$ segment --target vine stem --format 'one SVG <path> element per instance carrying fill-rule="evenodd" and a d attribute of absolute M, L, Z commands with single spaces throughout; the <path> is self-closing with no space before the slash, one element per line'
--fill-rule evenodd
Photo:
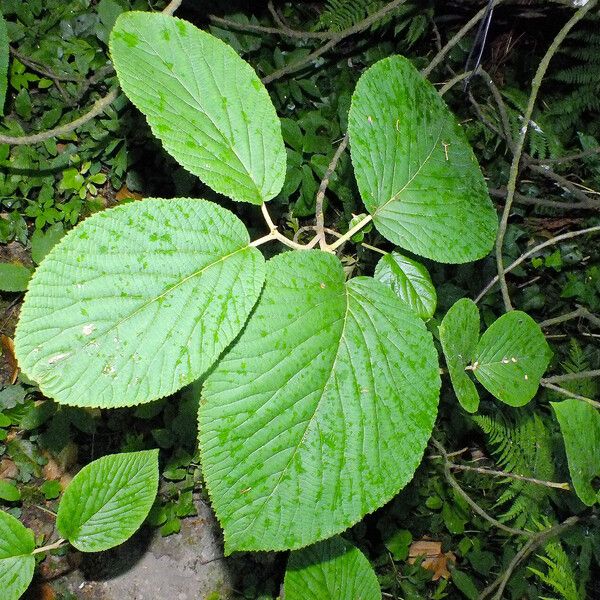
<path fill-rule="evenodd" d="M 592 370 L 553 376 L 545 378 L 545 383 L 558 383 L 566 381 L 572 381 L 582 379 L 593 378 L 600 377 L 600 369 Z"/>
<path fill-rule="evenodd" d="M 306 245 L 298 243 L 286 237 L 279 232 L 269 213 L 265 201 L 260 205 L 261 212 L 270 231 L 268 234 L 248 244 L 253 247 L 257 247 L 270 241 L 276 240 L 287 246 L 296 250 L 307 250 L 313 248 L 318 241 L 317 236 Z"/>
<path fill-rule="evenodd" d="M 550 62 L 560 45 L 573 27 L 597 4 L 597 0 L 590 0 L 585 5 L 580 7 L 559 32 L 554 39 L 543 58 L 534 76 L 528 102 L 523 119 L 523 124 L 516 142 L 507 185 L 507 194 L 496 241 L 496 261 L 499 281 L 505 309 L 509 311 L 513 309 L 506 281 L 502 250 L 510 213 L 515 193 L 519 168 L 529 124 L 541 84 Z"/>
<path fill-rule="evenodd" d="M 117 86 L 110 91 L 103 97 L 96 101 L 86 113 L 73 121 L 49 130 L 36 134 L 25 136 L 8 136 L 0 134 L 0 144 L 19 145 L 26 145 L 39 143 L 53 138 L 63 136 L 71 132 L 92 120 L 99 115 L 118 97 L 119 87 Z M 172 0 L 165 8 L 162 12 L 168 15 L 172 15 L 182 3 L 182 0 Z"/>
<path fill-rule="evenodd" d="M 552 383 L 542 378 L 540 385 L 544 387 L 552 390 L 567 397 L 585 402 L 589 404 L 595 408 L 600 409 L 600 402 L 591 399 L 572 392 L 566 389 Z"/>
<path fill-rule="evenodd" d="M 514 473 L 482 467 L 476 467 L 452 463 L 450 467 L 452 469 L 474 472 L 486 475 L 501 477 L 505 477 L 527 482 L 547 487 L 569 491 L 571 489 L 568 483 L 564 482 L 555 482 L 542 480 L 520 475 Z"/>
<path fill-rule="evenodd" d="M 600 327 L 600 319 L 593 314 L 586 308 L 582 306 L 578 306 L 577 310 L 552 318 L 548 319 L 539 323 L 540 328 L 544 328 L 578 318 L 582 318 L 586 319 L 598 327 Z"/>
<path fill-rule="evenodd" d="M 496 590 L 497 590 L 493 600 L 501 600 L 505 588 L 512 574 L 519 564 L 524 560 L 537 548 L 549 540 L 561 534 L 579 522 L 580 518 L 576 516 L 572 516 L 561 523 L 553 526 L 532 536 L 517 553 L 505 571 L 498 579 L 485 589 L 479 596 L 479 600 L 484 600 Z"/>
<path fill-rule="evenodd" d="M 451 473 L 451 469 L 454 464 L 449 458 L 447 451 L 439 441 L 432 437 L 431 441 L 442 456 L 445 465 L 443 465 L 445 478 L 451 486 L 469 505 L 473 511 L 497 528 L 513 535 L 531 537 L 535 535 L 534 533 L 524 530 L 514 528 L 506 525 L 490 515 L 466 493 Z"/>
<path fill-rule="evenodd" d="M 341 236 L 332 244 L 328 247 L 332 252 L 345 243 L 353 236 L 357 233 L 373 220 L 372 215 L 368 215 L 354 226 L 347 232 Z"/>
<path fill-rule="evenodd" d="M 551 246 L 565 240 L 574 238 L 582 235 L 599 232 L 600 230 L 600 226 L 593 226 L 585 229 L 573 232 L 569 232 L 552 238 L 542 243 L 535 246 L 523 254 L 506 268 L 504 268 L 504 274 L 508 273 L 525 261 L 528 258 L 539 251 L 549 246 Z M 496 275 L 479 294 L 475 299 L 475 303 L 478 303 L 499 280 L 499 275 Z"/>
<path fill-rule="evenodd" d="M 50 551 L 64 546 L 68 544 L 68 542 L 62 538 L 51 544 L 41 547 L 37 548 L 33 550 L 32 554 L 36 554 Z"/>
<path fill-rule="evenodd" d="M 329 184 L 330 179 L 337 165 L 340 158 L 347 146 L 349 137 L 347 132 L 342 139 L 329 165 L 320 184 L 316 197 L 315 216 L 316 214 L 316 233 L 321 250 L 328 251 L 328 245 L 325 236 L 324 209 L 324 203 L 325 193 Z"/>

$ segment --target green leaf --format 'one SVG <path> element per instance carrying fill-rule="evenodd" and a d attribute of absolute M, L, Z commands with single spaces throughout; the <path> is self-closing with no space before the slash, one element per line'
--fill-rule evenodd
<path fill-rule="evenodd" d="M 44 233 L 40 230 L 36 230 L 31 237 L 31 248 L 32 260 L 39 265 L 48 252 L 57 244 L 64 235 L 64 227 L 62 223 L 57 223 L 49 227 Z"/>
<path fill-rule="evenodd" d="M 473 361 L 479 337 L 480 320 L 479 311 L 476 304 L 468 298 L 459 299 L 448 311 L 439 326 L 439 334 L 442 347 L 454 391 L 460 404 L 466 411 L 473 413 L 478 410 L 480 398 L 475 384 L 464 369 Z"/>
<path fill-rule="evenodd" d="M 236 200 L 259 204 L 276 196 L 282 188 L 286 171 L 286 155 L 279 121 L 267 91 L 250 65 L 243 60 L 224 42 L 180 19 L 161 14 L 130 12 L 120 15 L 111 33 L 110 49 L 120 83 L 127 96 L 145 115 L 155 135 L 162 141 L 165 148 L 180 164 L 216 191 Z"/>
<path fill-rule="evenodd" d="M 596 489 L 591 483 L 600 476 L 600 462 L 598 458 L 600 454 L 600 415 L 596 409 L 584 401 L 573 399 L 568 399 L 561 402 L 552 402 L 551 404 L 555 412 L 564 440 L 569 469 L 575 491 L 583 503 L 590 506 L 600 501 L 600 490 Z"/>
<path fill-rule="evenodd" d="M 512 311 L 498 318 L 482 335 L 476 349 L 473 366 L 473 373 L 482 385 L 494 396 L 510 406 L 518 407 L 527 404 L 536 394 L 541 378 L 549 363 L 552 353 L 538 324 L 526 313 L 519 311 Z"/>
<path fill-rule="evenodd" d="M 1 12 L 0 13 L 0 116 L 4 116 L 4 106 L 8 83 L 9 48 L 9 42 L 6 22 Z"/>
<path fill-rule="evenodd" d="M 12 263 L 0 263 L 0 291 L 11 292 L 21 292 L 26 290 L 32 273 L 30 269 L 20 264 Z"/>
<path fill-rule="evenodd" d="M 240 338 L 207 379 L 199 412 L 202 467 L 215 510 L 224 530 L 226 551 L 295 549 L 339 533 L 388 501 L 409 482 L 421 459 L 435 420 L 440 385 L 438 361 L 431 336 L 421 319 L 387 287 L 369 277 L 357 277 L 346 283 L 341 263 L 335 256 L 319 251 L 284 253 L 268 261 L 266 289 Z"/>
<path fill-rule="evenodd" d="M 14 502 L 20 500 L 21 494 L 18 488 L 13 484 L 7 481 L 0 480 L 0 500 L 2 500 L 10 502 Z"/>
<path fill-rule="evenodd" d="M 382 257 L 375 268 L 374 277 L 389 287 L 424 320 L 429 320 L 435 312 L 437 301 L 437 295 L 428 271 L 422 264 L 407 257 L 397 252 L 392 252 Z"/>
<path fill-rule="evenodd" d="M 472 261 L 486 255 L 493 247 L 497 226 L 497 216 L 489 198 L 486 185 L 471 148 L 460 126 L 432 85 L 423 78 L 406 58 L 394 56 L 379 61 L 361 76 L 352 99 L 348 128 L 351 146 L 351 154 L 360 193 L 378 231 L 393 243 L 412 252 L 441 262 L 456 263 Z"/>
<path fill-rule="evenodd" d="M 89 407 L 114 407 L 140 404 L 168 395 L 198 378 L 209 368 L 242 328 L 260 292 L 264 278 L 264 259 L 257 249 L 249 246 L 249 236 L 242 223 L 230 212 L 210 202 L 191 199 L 147 199 L 142 202 L 130 203 L 92 215 L 66 235 L 45 258 L 33 278 L 23 306 L 15 337 L 15 350 L 20 366 L 27 376 L 37 382 L 44 394 L 64 404 Z"/>
<path fill-rule="evenodd" d="M 116 454 L 103 457 L 94 461 L 83 468 L 74 478 L 64 493 L 60 503 L 57 518 L 57 527 L 61 535 L 80 551 L 87 552 L 98 552 L 117 546 L 131 537 L 139 528 L 147 516 L 154 502 L 158 488 L 158 450 L 144 451 Z"/>
<path fill-rule="evenodd" d="M 331 600 L 335 598 L 343 599 L 378 600 L 382 598 L 380 587 L 375 573 L 368 560 L 357 548 L 342 538 L 336 537 L 290 554 L 284 580 L 284 593 L 286 600 Z"/>
<path fill-rule="evenodd" d="M 35 549 L 34 534 L 11 515 L 0 510 L 0 585 L 3 600 L 18 600 L 27 589 L 33 577 L 35 566 L 35 559 L 32 553 Z"/>

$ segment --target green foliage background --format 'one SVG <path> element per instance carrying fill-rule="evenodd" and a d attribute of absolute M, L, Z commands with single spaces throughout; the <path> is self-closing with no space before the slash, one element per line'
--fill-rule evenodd
<path fill-rule="evenodd" d="M 138 112 L 121 96 L 100 116 L 69 135 L 32 146 L 0 146 L 0 261 L 31 269 L 64 232 L 90 214 L 119 203 L 129 196 L 191 196 L 215 199 L 217 195 L 183 170 L 165 153 Z M 58 489 L 44 481 L 48 456 L 58 457 L 68 469 L 105 453 L 161 447 L 161 489 L 149 521 L 165 535 L 178 532 L 181 518 L 194 514 L 193 494 L 205 494 L 197 457 L 195 421 L 198 394 L 193 385 L 171 398 L 133 409 L 104 412 L 62 407 L 42 397 L 30 380 L 10 381 L 10 369 L 4 364 L 0 384 L 0 459 L 17 467 L 0 491 L 0 505 L 16 516 L 26 516 L 35 504 L 53 507 Z M 272 203 L 276 222 L 291 236 L 312 219 L 318 185 L 346 128 L 352 90 L 364 68 L 391 54 L 403 54 L 421 69 L 435 53 L 438 40 L 447 41 L 478 7 L 469 2 L 407 2 L 367 31 L 343 41 L 334 50 L 308 63 L 303 69 L 268 86 L 283 128 L 288 164 L 285 186 Z M 473 598 L 507 566 L 523 542 L 503 534 L 473 512 L 446 480 L 439 459 L 425 460 L 410 485 L 388 505 L 353 528 L 347 535 L 365 554 L 376 569 L 383 591 L 395 598 Z M 122 9 L 161 9 L 165 3 L 136 0 L 0 1 L 12 49 L 1 134 L 14 135 L 39 132 L 74 119 L 116 83 L 107 48 L 108 33 Z M 596 508 L 587 509 L 571 494 L 521 481 L 493 478 L 473 471 L 455 474 L 476 502 L 503 523 L 537 530 L 577 513 L 586 523 L 540 549 L 511 578 L 505 595 L 510 598 L 592 598 L 599 593 L 594 572 L 600 562 L 600 530 Z M 525 410 L 501 405 L 483 393 L 477 418 L 460 410 L 450 386 L 445 384 L 435 435 L 450 451 L 466 448 L 460 456 L 466 464 L 500 469 L 543 480 L 568 481 L 568 466 L 558 426 L 548 403 L 563 397 L 544 389 Z M 597 9 L 568 38 L 553 61 L 533 118 L 526 160 L 551 159 L 595 148 L 600 144 L 600 38 Z M 597 204 L 588 205 L 577 193 L 600 189 L 600 154 L 591 154 L 576 161 L 552 163 L 555 180 L 534 169 L 521 179 L 505 246 L 505 262 L 512 262 L 533 243 L 558 233 L 599 224 Z M 545 49 L 571 13 L 561 5 L 539 2 L 527 7 L 509 2 L 496 10 L 482 63 L 505 100 L 509 132 L 518 133 L 533 73 Z M 582 307 L 594 314 L 600 313 L 600 251 L 590 238 L 577 238 L 545 250 L 510 274 L 514 304 L 540 322 Z M 499 109 L 483 78 L 474 78 L 467 92 L 457 85 L 444 97 L 461 122 L 481 164 L 493 197 L 501 207 L 511 158 Z M 226 41 L 264 77 L 301 59 L 320 45 L 320 41 L 251 34 L 209 20 L 203 3 L 187 2 L 179 14 Z M 599 369 L 598 324 L 580 317 L 545 329 L 554 352 L 551 373 L 564 374 Z M 281 3 L 277 6 L 291 28 L 343 31 L 382 7 L 384 2 L 331 0 L 324 2 Z M 439 299 L 431 330 L 459 297 L 474 297 L 496 272 L 493 255 L 473 264 L 448 266 L 427 262 Z M 362 209 L 348 154 L 343 155 L 329 185 L 328 226 L 343 231 Z M 281 566 L 250 555 L 238 559 L 240 598 L 276 597 L 282 578 Z M 406 561 L 410 540 L 436 539 L 457 558 L 451 578 L 431 582 L 431 573 Z M 209 10 L 239 23 L 274 25 L 265 3 L 215 2 Z M 444 83 L 462 69 L 474 39 L 473 31 L 453 49 L 431 80 Z M 377 257 L 358 245 L 344 249 L 343 260 L 347 274 L 373 274 Z M 0 333 L 12 337 L 20 294 L 6 291 L 0 299 Z M 480 304 L 482 320 L 488 327 L 502 311 L 500 296 L 492 292 Z M 574 393 L 597 399 L 598 379 L 579 379 L 562 384 Z M 253 238 L 262 233 L 262 223 L 251 207 L 230 203 L 230 208 L 255 230 Z M 386 245 L 374 229 L 363 238 L 369 245 Z"/>

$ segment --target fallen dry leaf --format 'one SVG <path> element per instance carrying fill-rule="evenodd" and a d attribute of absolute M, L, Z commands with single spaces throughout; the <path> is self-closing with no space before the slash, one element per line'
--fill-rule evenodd
<path fill-rule="evenodd" d="M 114 198 L 119 201 L 130 198 L 137 200 L 142 200 L 143 196 L 139 193 L 130 191 L 126 186 L 124 186 L 118 190 Z"/>
<path fill-rule="evenodd" d="M 11 459 L 7 458 L 3 458 L 0 462 L 0 480 L 15 479 L 17 478 L 19 472 L 17 467 Z"/>
<path fill-rule="evenodd" d="M 450 579 L 451 574 L 448 568 L 449 564 L 453 564 L 457 561 L 455 555 L 451 552 L 442 553 L 442 543 L 437 541 L 425 540 L 419 540 L 412 543 L 409 549 L 409 556 L 408 560 L 409 564 L 414 564 L 419 556 L 425 557 L 421 565 L 423 568 L 432 572 L 432 580 L 436 581 L 441 578 Z"/>
<path fill-rule="evenodd" d="M 14 351 L 14 344 L 13 339 L 3 334 L 0 337 L 0 344 L 1 344 L 3 353 L 9 366 L 9 382 L 12 386 L 16 381 L 18 374 L 18 365 Z"/>

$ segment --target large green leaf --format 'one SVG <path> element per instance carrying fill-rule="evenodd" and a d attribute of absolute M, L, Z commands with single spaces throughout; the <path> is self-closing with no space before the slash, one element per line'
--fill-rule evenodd
<path fill-rule="evenodd" d="M 184 21 L 167 15 L 135 12 L 121 14 L 111 32 L 110 49 L 120 83 L 127 96 L 146 116 L 154 134 L 162 141 L 165 148 L 180 164 L 216 191 L 234 199 L 259 204 L 276 196 L 283 186 L 286 169 L 286 158 L 280 123 L 268 93 L 253 69 L 222 41 Z"/>
<path fill-rule="evenodd" d="M 9 42 L 7 29 L 5 19 L 0 11 L 0 116 L 4 115 L 4 106 L 8 83 L 9 48 Z"/>
<path fill-rule="evenodd" d="M 519 311 L 512 311 L 500 317 L 482 334 L 476 349 L 473 365 L 473 372 L 482 385 L 497 398 L 509 405 L 516 407 L 522 406 L 530 401 L 536 393 L 541 379 L 549 363 L 552 353 L 538 324 L 526 313 Z"/>
<path fill-rule="evenodd" d="M 574 399 L 568 399 L 561 402 L 555 402 L 551 403 L 558 420 L 564 440 L 569 469 L 575 491 L 583 503 L 590 506 L 600 501 L 600 488 L 592 486 L 592 482 L 600 477 L 600 413 L 589 404 L 583 401 Z"/>
<path fill-rule="evenodd" d="M 118 407 L 143 403 L 170 394 L 201 376 L 239 332 L 259 295 L 264 279 L 264 260 L 258 250 L 249 246 L 249 236 L 242 223 L 230 212 L 210 202 L 190 199 L 148 199 L 101 212 L 87 219 L 63 238 L 45 258 L 32 279 L 25 299 L 15 337 L 16 356 L 23 371 L 39 384 L 43 393 L 61 403 L 80 406 Z"/>
<path fill-rule="evenodd" d="M 461 406 L 470 413 L 476 412 L 479 406 L 480 398 L 475 385 L 465 370 L 473 360 L 479 338 L 480 319 L 478 307 L 472 300 L 465 298 L 459 300 L 448 310 L 439 327 L 439 334 L 441 343 L 454 391 Z"/>
<path fill-rule="evenodd" d="M 96 552 L 105 550 L 121 544 L 137 531 L 147 516 L 156 497 L 159 477 L 158 466 L 158 450 L 143 451 L 109 455 L 96 460 L 84 467 L 74 478 L 66 490 L 60 502 L 57 518 L 57 527 L 61 535 L 80 551 L 89 552 Z"/>
<path fill-rule="evenodd" d="M 461 128 L 432 85 L 423 78 L 406 58 L 394 56 L 379 61 L 361 76 L 352 99 L 348 126 L 353 164 L 360 193 L 378 231 L 392 242 L 415 253 L 441 262 L 456 263 L 472 261 L 486 255 L 493 246 L 497 225 L 497 217 L 476 159 Z"/>
<path fill-rule="evenodd" d="M 436 416 L 440 383 L 438 362 L 432 338 L 421 319 L 386 286 L 368 277 L 358 277 L 345 283 L 341 263 L 335 256 L 319 251 L 283 253 L 268 262 L 266 287 L 252 316 L 236 344 L 207 378 L 199 413 L 201 455 L 204 474 L 217 516 L 224 529 L 226 551 L 295 549 L 339 533 L 388 501 L 409 481 L 420 462 Z"/>
<path fill-rule="evenodd" d="M 437 301 L 436 291 L 428 271 L 422 264 L 407 257 L 397 252 L 391 252 L 382 257 L 376 266 L 374 274 L 375 279 L 391 287 L 398 297 L 411 307 L 422 319 L 427 320 L 431 318 L 435 312 Z"/>
<path fill-rule="evenodd" d="M 34 532 L 27 528 L 11 515 L 0 510 L 0 588 L 3 600 L 17 600 L 25 592 L 33 577 L 35 566 L 35 559 L 32 553 L 35 548 Z"/>
<path fill-rule="evenodd" d="M 284 581 L 285 600 L 327 600 L 338 599 L 381 600 L 382 596 L 377 577 L 367 558 L 354 546 L 339 536 L 291 553 L 288 563 Z"/>

